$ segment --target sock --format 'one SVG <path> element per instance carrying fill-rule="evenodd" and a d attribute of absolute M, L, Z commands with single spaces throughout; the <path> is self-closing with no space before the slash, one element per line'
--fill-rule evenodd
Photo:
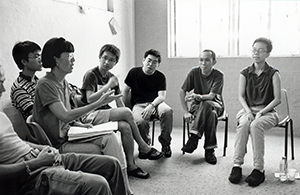
<path fill-rule="evenodd" d="M 233 167 L 240 167 L 241 169 L 241 165 L 239 164 L 234 164 Z"/>

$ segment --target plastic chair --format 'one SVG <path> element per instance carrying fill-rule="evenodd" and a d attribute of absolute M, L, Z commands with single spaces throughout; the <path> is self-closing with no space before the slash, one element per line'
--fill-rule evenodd
<path fill-rule="evenodd" d="M 52 146 L 52 144 L 48 137 L 42 128 L 39 124 L 33 121 L 32 116 L 31 114 L 27 119 L 26 122 L 29 127 L 29 131 L 30 135 L 28 135 L 29 139 L 28 141 L 38 144 L 44 145 L 48 145 Z"/>
<path fill-rule="evenodd" d="M 281 104 L 277 106 L 277 110 L 279 117 L 279 122 L 277 126 L 276 127 L 286 128 L 285 129 L 285 145 L 284 154 L 287 159 L 288 153 L 288 127 L 290 124 L 291 142 L 291 150 L 292 160 L 294 160 L 294 147 L 293 128 L 293 121 L 290 116 L 289 111 L 288 97 L 286 89 L 281 89 Z"/>
<path fill-rule="evenodd" d="M 224 137 L 223 156 L 226 156 L 226 151 L 228 143 L 228 123 L 229 115 L 226 111 L 225 109 L 223 113 L 219 118 L 218 116 L 218 121 L 223 121 L 225 122 Z M 185 140 L 186 130 L 187 128 L 187 135 L 189 138 L 190 130 L 188 121 L 187 123 L 184 117 L 183 118 L 183 145 L 185 144 Z M 184 150 L 182 153 L 183 154 L 185 154 Z"/>

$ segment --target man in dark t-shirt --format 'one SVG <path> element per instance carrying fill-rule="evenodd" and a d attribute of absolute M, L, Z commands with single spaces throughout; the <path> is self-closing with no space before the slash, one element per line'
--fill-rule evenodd
<path fill-rule="evenodd" d="M 217 159 L 214 153 L 214 149 L 217 145 L 216 133 L 217 119 L 223 112 L 222 90 L 223 88 L 223 72 L 213 67 L 216 63 L 216 54 L 211 50 L 204 50 L 200 55 L 199 66 L 191 69 L 182 86 L 180 94 L 182 106 L 185 112 L 184 117 L 187 122 L 192 122 L 190 137 L 187 143 L 183 146 L 182 151 L 191 153 L 198 147 L 198 141 L 204 134 L 205 138 L 204 146 L 205 152 L 205 159 L 209 164 L 217 164 Z M 192 102 L 189 109 L 186 102 Z"/>
<path fill-rule="evenodd" d="M 144 56 L 143 63 L 143 67 L 135 67 L 130 70 L 125 79 L 124 99 L 129 98 L 124 102 L 128 102 L 128 99 L 130 99 L 131 106 L 133 107 L 133 115 L 136 122 L 139 128 L 140 133 L 142 137 L 146 143 L 150 144 L 149 127 L 149 121 L 154 118 L 158 118 L 160 121 L 161 129 L 161 133 L 159 137 L 159 141 L 162 145 L 162 153 L 167 157 L 171 157 L 171 150 L 170 146 L 171 142 L 171 134 L 173 126 L 173 112 L 171 108 L 165 103 L 166 91 L 166 79 L 163 73 L 157 70 L 157 67 L 160 65 L 161 59 L 160 53 L 158 51 L 151 49 L 146 52 Z"/>

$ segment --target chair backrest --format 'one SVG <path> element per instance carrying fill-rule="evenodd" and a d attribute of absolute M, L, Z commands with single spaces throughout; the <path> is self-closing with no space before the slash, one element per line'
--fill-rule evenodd
<path fill-rule="evenodd" d="M 286 89 L 281 89 L 281 104 L 278 105 L 277 108 L 276 107 L 279 117 L 279 124 L 281 124 L 288 120 L 289 118 L 290 120 L 289 110 L 288 97 Z"/>
<path fill-rule="evenodd" d="M 131 105 L 131 89 L 129 89 L 129 91 L 127 95 L 128 96 L 123 98 L 124 100 L 124 102 L 125 106 L 131 109 L 134 107 Z"/>
<path fill-rule="evenodd" d="M 3 112 L 7 115 L 11 122 L 13 126 L 14 130 L 22 140 L 28 141 L 27 135 L 29 130 L 29 127 L 28 127 L 24 118 L 20 111 L 18 110 L 9 103 L 3 108 Z"/>
<path fill-rule="evenodd" d="M 32 115 L 31 115 L 27 118 L 26 122 L 28 125 L 30 129 L 29 131 L 30 135 L 28 135 L 29 139 L 28 141 L 38 144 L 44 145 L 48 145 L 52 146 L 52 144 L 50 140 L 40 125 L 32 120 Z"/>

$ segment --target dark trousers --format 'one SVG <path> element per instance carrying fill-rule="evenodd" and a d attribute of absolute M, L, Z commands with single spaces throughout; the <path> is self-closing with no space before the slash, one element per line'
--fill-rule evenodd
<path fill-rule="evenodd" d="M 194 119 L 191 126 L 191 130 L 190 133 L 197 135 L 200 139 L 204 133 L 205 138 L 204 145 L 204 149 L 212 149 L 217 147 L 216 128 L 217 128 L 218 118 L 223 112 L 224 110 L 221 105 L 213 101 L 201 101 L 200 103 L 197 102 L 193 102 L 190 109 L 190 113 L 194 115 Z"/>

